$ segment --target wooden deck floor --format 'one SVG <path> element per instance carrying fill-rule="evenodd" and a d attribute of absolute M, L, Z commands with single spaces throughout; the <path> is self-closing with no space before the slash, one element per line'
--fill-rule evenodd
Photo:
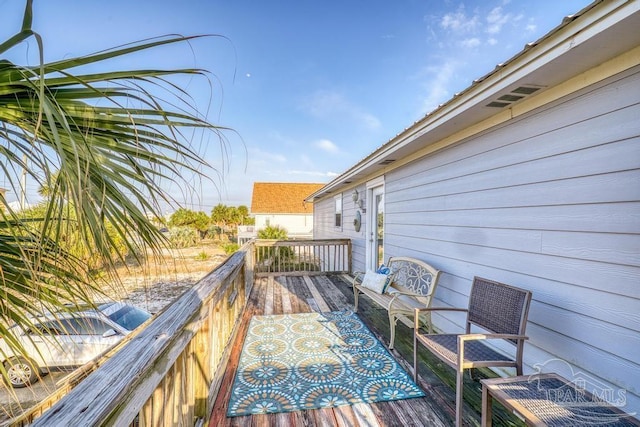
<path fill-rule="evenodd" d="M 248 308 L 243 319 L 243 327 L 233 345 L 232 354 L 210 422 L 210 427 L 230 426 L 449 426 L 454 424 L 453 390 L 444 384 L 426 368 L 420 368 L 421 377 L 418 383 L 426 393 L 427 397 L 380 403 L 345 406 L 329 409 L 312 410 L 278 414 L 226 417 L 226 413 L 233 381 L 249 319 L 252 315 L 294 313 L 318 311 L 333 311 L 353 307 L 353 296 L 351 287 L 344 276 L 337 275 L 323 276 L 282 276 L 257 279 L 251 295 Z M 367 298 L 362 298 L 359 315 L 384 344 L 388 345 L 389 334 L 388 319 L 385 311 L 371 304 Z M 412 360 L 412 336 L 409 329 L 400 323 L 397 327 L 396 349 L 391 352 L 401 365 L 411 374 L 412 370 L 408 361 Z M 471 425 L 480 423 L 478 414 L 471 414 Z"/>

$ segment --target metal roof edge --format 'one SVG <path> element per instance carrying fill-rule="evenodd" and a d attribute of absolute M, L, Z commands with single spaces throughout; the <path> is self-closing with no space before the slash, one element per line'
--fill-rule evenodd
<path fill-rule="evenodd" d="M 400 146 L 413 140 L 418 136 L 427 132 L 429 126 L 453 113 L 454 118 L 464 110 L 465 104 L 469 104 L 478 94 L 491 89 L 493 84 L 504 80 L 513 73 L 518 72 L 519 68 L 514 65 L 520 60 L 526 61 L 531 55 L 531 59 L 540 58 L 550 54 L 554 49 L 586 28 L 596 20 L 636 0 L 596 0 L 579 11 L 562 19 L 561 23 L 534 42 L 527 43 L 524 48 L 506 61 L 497 65 L 492 71 L 475 80 L 466 88 L 409 126 L 321 188 L 309 196 L 304 200 L 311 202 L 323 195 L 334 192 L 338 186 L 348 181 L 358 173 L 370 167 L 387 155 L 394 152 Z M 571 32 L 552 42 L 552 39 L 569 26 L 573 26 Z M 581 18 L 591 13 L 591 20 Z M 491 78 L 500 73 L 498 80 Z"/>

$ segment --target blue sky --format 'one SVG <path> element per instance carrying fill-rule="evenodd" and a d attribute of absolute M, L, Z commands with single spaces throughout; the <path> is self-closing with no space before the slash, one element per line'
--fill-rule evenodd
<path fill-rule="evenodd" d="M 232 128 L 224 151 L 217 140 L 203 141 L 200 153 L 216 170 L 224 172 L 222 182 L 211 172 L 212 181 L 196 182 L 194 189 L 179 197 L 185 207 L 208 212 L 218 203 L 250 206 L 252 182 L 328 182 L 442 103 L 509 58 L 559 24 L 563 17 L 580 11 L 590 0 L 482 0 L 477 1 L 359 0 L 345 1 L 151 0 L 34 0 L 34 29 L 44 37 L 46 61 L 82 55 L 136 40 L 172 33 L 221 35 L 167 50 L 159 50 L 113 64 L 114 68 L 139 67 L 167 68 L 196 67 L 210 70 L 212 87 L 205 79 L 185 82 L 200 110 L 213 123 Z M 0 0 L 0 41 L 20 30 L 24 0 Z M 1 56 L 24 65 L 35 48 L 33 43 Z M 35 194 L 35 183 L 27 184 L 31 195 Z M 176 189 L 167 187 L 173 194 L 183 194 Z M 18 195 L 8 193 L 9 202 Z"/>

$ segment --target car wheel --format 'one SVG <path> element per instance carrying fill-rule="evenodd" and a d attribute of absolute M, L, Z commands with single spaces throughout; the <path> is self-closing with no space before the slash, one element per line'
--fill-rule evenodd
<path fill-rule="evenodd" d="M 22 357 L 14 357 L 5 362 L 5 367 L 9 384 L 16 388 L 23 388 L 37 381 L 38 379 L 38 371 L 36 365 L 32 362 Z"/>

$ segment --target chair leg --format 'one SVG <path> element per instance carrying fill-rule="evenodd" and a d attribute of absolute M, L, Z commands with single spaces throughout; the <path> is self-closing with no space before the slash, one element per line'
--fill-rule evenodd
<path fill-rule="evenodd" d="M 394 348 L 395 334 L 395 330 L 396 322 L 395 315 L 391 314 L 389 314 L 390 332 L 390 342 L 389 349 L 393 349 Z"/>
<path fill-rule="evenodd" d="M 354 286 L 354 312 L 356 312 L 357 314 L 358 308 L 358 302 L 359 292 Z"/>
<path fill-rule="evenodd" d="M 464 370 L 459 368 L 457 374 L 456 393 L 456 427 L 462 427 L 462 421 L 463 399 L 463 388 Z"/>
<path fill-rule="evenodd" d="M 417 342 L 416 333 L 414 329 L 413 344 L 413 378 L 415 383 L 417 384 Z"/>

